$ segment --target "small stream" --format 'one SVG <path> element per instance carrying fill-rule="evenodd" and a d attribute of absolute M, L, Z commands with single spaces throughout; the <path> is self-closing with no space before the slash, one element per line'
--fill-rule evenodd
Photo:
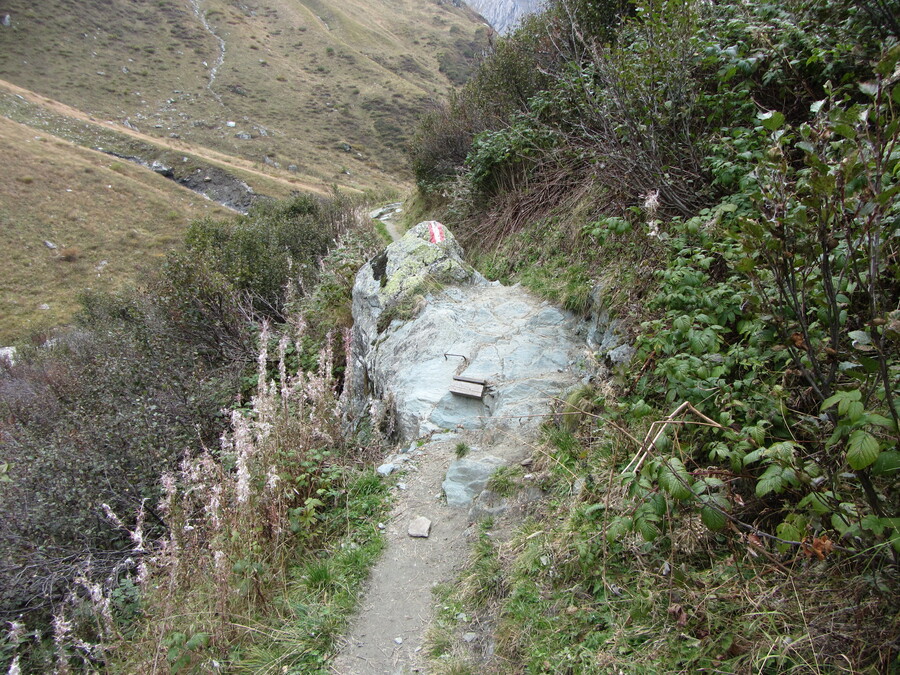
<path fill-rule="evenodd" d="M 206 87 L 215 99 L 222 105 L 224 105 L 219 95 L 214 91 L 213 87 L 219 68 L 223 65 L 226 51 L 226 45 L 225 41 L 215 30 L 209 22 L 200 5 L 200 0 L 189 0 L 192 10 L 207 32 L 215 38 L 219 45 L 219 52 L 216 60 L 214 64 L 210 69 L 208 82 Z"/>

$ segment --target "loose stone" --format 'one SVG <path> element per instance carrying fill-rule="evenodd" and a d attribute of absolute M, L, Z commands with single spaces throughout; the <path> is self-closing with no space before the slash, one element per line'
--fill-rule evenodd
<path fill-rule="evenodd" d="M 429 538 L 430 529 L 432 524 L 430 520 L 422 516 L 421 516 L 411 520 L 408 530 L 408 534 L 410 537 Z"/>

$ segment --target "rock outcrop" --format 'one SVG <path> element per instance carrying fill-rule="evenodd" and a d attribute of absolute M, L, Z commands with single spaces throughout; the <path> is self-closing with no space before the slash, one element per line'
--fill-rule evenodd
<path fill-rule="evenodd" d="M 501 34 L 505 34 L 515 27 L 525 16 L 540 11 L 546 4 L 545 0 L 467 0 L 467 4 L 478 13 L 496 30 Z"/>
<path fill-rule="evenodd" d="M 596 358 L 613 367 L 625 365 L 630 361 L 635 351 L 622 328 L 621 320 L 611 315 L 606 299 L 611 292 L 606 283 L 598 283 L 591 290 L 586 342 L 594 353 Z"/>
<path fill-rule="evenodd" d="M 357 413 L 362 414 L 371 400 L 391 405 L 398 438 L 409 441 L 440 430 L 477 430 L 488 426 L 515 429 L 536 425 L 553 397 L 579 381 L 588 352 L 579 334 L 583 321 L 534 297 L 520 286 L 506 287 L 489 282 L 463 260 L 463 251 L 449 231 L 442 243 L 432 243 L 430 223 L 421 223 L 359 270 L 353 292 L 354 341 L 351 378 Z M 460 396 L 449 391 L 454 375 L 484 380 L 488 383 L 483 399 Z"/>

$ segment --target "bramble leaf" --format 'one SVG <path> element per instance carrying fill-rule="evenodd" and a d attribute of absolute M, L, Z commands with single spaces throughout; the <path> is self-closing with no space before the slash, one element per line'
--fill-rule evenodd
<path fill-rule="evenodd" d="M 872 474 L 880 476 L 897 476 L 900 472 L 900 452 L 892 451 L 881 452 L 875 461 L 872 466 Z"/>
<path fill-rule="evenodd" d="M 864 430 L 859 429 L 851 433 L 847 446 L 847 461 L 854 470 L 862 469 L 874 463 L 879 456 L 880 446 L 876 438 Z"/>
<path fill-rule="evenodd" d="M 620 516 L 616 516 L 609 524 L 606 529 L 606 538 L 608 542 L 613 543 L 631 530 L 633 523 L 631 517 Z"/>
<path fill-rule="evenodd" d="M 711 530 L 716 531 L 723 529 L 727 521 L 726 517 L 721 511 L 708 506 L 702 507 L 700 512 L 701 520 L 705 526 Z"/>
<path fill-rule="evenodd" d="M 785 120 L 784 114 L 776 111 L 769 111 L 764 113 L 760 113 L 756 116 L 761 120 L 763 127 L 770 131 L 775 131 L 781 128 Z"/>
<path fill-rule="evenodd" d="M 659 533 L 655 523 L 659 522 L 659 517 L 654 511 L 652 505 L 648 504 L 644 504 L 635 513 L 633 522 L 635 530 L 639 532 L 646 541 L 653 541 Z"/>
<path fill-rule="evenodd" d="M 662 488 L 676 499 L 681 500 L 687 499 L 693 494 L 689 487 L 690 481 L 690 475 L 681 460 L 677 458 L 671 458 L 663 462 L 660 468 L 659 482 Z"/>
<path fill-rule="evenodd" d="M 759 479 L 756 486 L 755 491 L 757 497 L 763 497 L 772 492 L 779 493 L 783 491 L 785 483 L 782 467 L 773 464 L 769 466 Z"/>

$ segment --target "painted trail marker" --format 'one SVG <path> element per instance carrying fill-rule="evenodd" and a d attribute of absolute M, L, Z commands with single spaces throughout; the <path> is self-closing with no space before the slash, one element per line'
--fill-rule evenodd
<path fill-rule="evenodd" d="M 441 223 L 437 221 L 429 221 L 430 239 L 432 243 L 436 244 L 444 242 L 446 238 L 445 236 L 444 229 Z"/>

